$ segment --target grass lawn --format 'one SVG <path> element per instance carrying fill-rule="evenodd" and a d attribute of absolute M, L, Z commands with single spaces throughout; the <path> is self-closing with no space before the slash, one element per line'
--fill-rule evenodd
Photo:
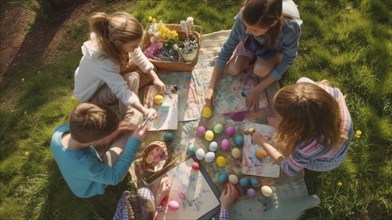
<path fill-rule="evenodd" d="M 281 85 L 293 84 L 301 75 L 317 80 L 328 79 L 331 84 L 340 88 L 347 95 L 346 99 L 354 122 L 354 131 L 358 131 L 351 144 L 348 156 L 342 166 L 335 170 L 325 173 L 306 172 L 306 182 L 310 193 L 318 195 L 322 201 L 320 205 L 305 212 L 302 219 L 392 219 L 392 213 L 392 15 L 392 1 L 374 0 L 296 0 L 303 20 L 300 48 L 295 63 L 284 75 L 281 81 Z M 50 153 L 49 146 L 52 132 L 59 124 L 66 122 L 69 112 L 78 101 L 72 96 L 73 84 L 73 74 L 81 57 L 80 46 L 87 38 L 87 17 L 81 22 L 71 22 L 66 28 L 66 32 L 51 63 L 26 60 L 25 64 L 16 67 L 7 72 L 4 80 L 0 85 L 0 180 L 0 219 L 111 219 L 119 196 L 122 192 L 133 188 L 128 178 L 119 185 L 108 187 L 105 195 L 87 199 L 77 199 L 68 189 Z M 179 0 L 145 1 L 95 0 L 95 11 L 111 12 L 119 10 L 133 13 L 144 25 L 150 15 L 167 23 L 176 23 L 193 15 L 196 24 L 203 26 L 203 34 L 230 28 L 234 22 L 233 18 L 241 6 L 242 0 Z M 34 31 L 39 24 L 30 26 L 30 31 Z"/>

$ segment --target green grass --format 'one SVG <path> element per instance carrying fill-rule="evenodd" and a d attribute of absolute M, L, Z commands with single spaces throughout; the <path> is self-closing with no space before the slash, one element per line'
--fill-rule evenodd
<path fill-rule="evenodd" d="M 303 213 L 303 219 L 391 219 L 392 212 L 392 116 L 392 2 L 379 0 L 339 0 L 329 1 L 297 0 L 304 23 L 302 29 L 299 53 L 295 63 L 282 78 L 281 85 L 291 84 L 301 76 L 306 76 L 315 80 L 328 79 L 331 84 L 341 88 L 347 96 L 347 101 L 354 123 L 354 130 L 362 130 L 361 137 L 353 139 L 347 158 L 343 165 L 334 171 L 324 173 L 306 172 L 306 182 L 310 193 L 318 195 L 322 201 L 320 205 Z M 67 30 L 53 64 L 35 63 L 18 67 L 9 72 L 0 87 L 1 100 L 0 105 L 0 219 L 111 219 L 118 197 L 122 191 L 134 188 L 128 181 L 123 181 L 119 186 L 109 187 L 105 195 L 87 199 L 79 199 L 72 195 L 60 174 L 49 150 L 51 133 L 56 126 L 66 121 L 68 113 L 77 102 L 72 96 L 73 82 L 73 73 L 80 59 L 80 46 L 87 36 L 87 22 L 70 24 Z M 142 23 L 146 23 L 149 15 L 168 23 L 177 23 L 189 16 L 193 16 L 197 25 L 201 25 L 205 33 L 231 28 L 234 16 L 242 5 L 241 0 L 221 1 L 212 0 L 184 1 L 163 0 L 159 1 L 106 1 L 100 0 L 96 11 L 111 11 L 122 10 L 134 14 Z M 31 153 L 26 157 L 25 152 Z"/>

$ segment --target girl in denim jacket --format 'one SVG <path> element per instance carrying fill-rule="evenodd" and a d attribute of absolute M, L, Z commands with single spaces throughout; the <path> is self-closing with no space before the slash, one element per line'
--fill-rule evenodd
<path fill-rule="evenodd" d="M 244 5 L 240 12 L 235 17 L 235 23 L 216 60 L 211 80 L 205 95 L 206 106 L 213 106 L 216 85 L 224 69 L 229 75 L 236 76 L 250 65 L 254 65 L 253 70 L 254 74 L 262 79 L 250 92 L 246 98 L 247 109 L 257 110 L 261 92 L 274 82 L 280 79 L 283 74 L 294 61 L 299 46 L 300 30 L 300 26 L 302 22 L 299 18 L 299 14 L 295 4 L 291 1 L 273 0 L 245 0 Z M 291 14 L 282 13 L 282 5 L 286 5 L 284 11 Z"/>

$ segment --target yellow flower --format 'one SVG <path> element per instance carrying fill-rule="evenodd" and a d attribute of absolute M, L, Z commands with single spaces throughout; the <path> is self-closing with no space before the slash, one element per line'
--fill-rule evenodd
<path fill-rule="evenodd" d="M 152 18 L 152 23 L 156 23 L 156 19 L 154 18 Z"/>
<path fill-rule="evenodd" d="M 26 80 L 23 78 L 21 78 L 21 81 L 24 82 Z"/>
<path fill-rule="evenodd" d="M 339 181 L 337 184 L 339 188 L 340 187 L 344 184 L 343 183 Z"/>
<path fill-rule="evenodd" d="M 355 133 L 355 137 L 358 138 L 362 135 L 362 132 L 359 130 L 358 129 Z"/>
<path fill-rule="evenodd" d="M 153 18 L 151 17 L 153 16 L 149 16 L 148 19 L 149 22 L 151 22 Z"/>
<path fill-rule="evenodd" d="M 30 152 L 29 151 L 25 151 L 24 154 L 24 156 L 28 157 L 29 155 L 30 157 Z"/>

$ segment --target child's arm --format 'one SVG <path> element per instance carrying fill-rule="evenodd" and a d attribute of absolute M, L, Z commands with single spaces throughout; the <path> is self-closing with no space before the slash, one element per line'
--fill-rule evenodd
<path fill-rule="evenodd" d="M 260 132 L 256 131 L 252 133 L 252 141 L 263 148 L 271 157 L 275 162 L 276 164 L 280 166 L 281 162 L 285 157 L 282 154 L 266 141 L 264 137 Z"/>
<path fill-rule="evenodd" d="M 153 79 L 153 83 L 155 87 L 156 87 L 159 92 L 164 92 L 165 88 L 165 84 L 161 81 L 154 69 L 151 69 L 148 73 Z"/>

